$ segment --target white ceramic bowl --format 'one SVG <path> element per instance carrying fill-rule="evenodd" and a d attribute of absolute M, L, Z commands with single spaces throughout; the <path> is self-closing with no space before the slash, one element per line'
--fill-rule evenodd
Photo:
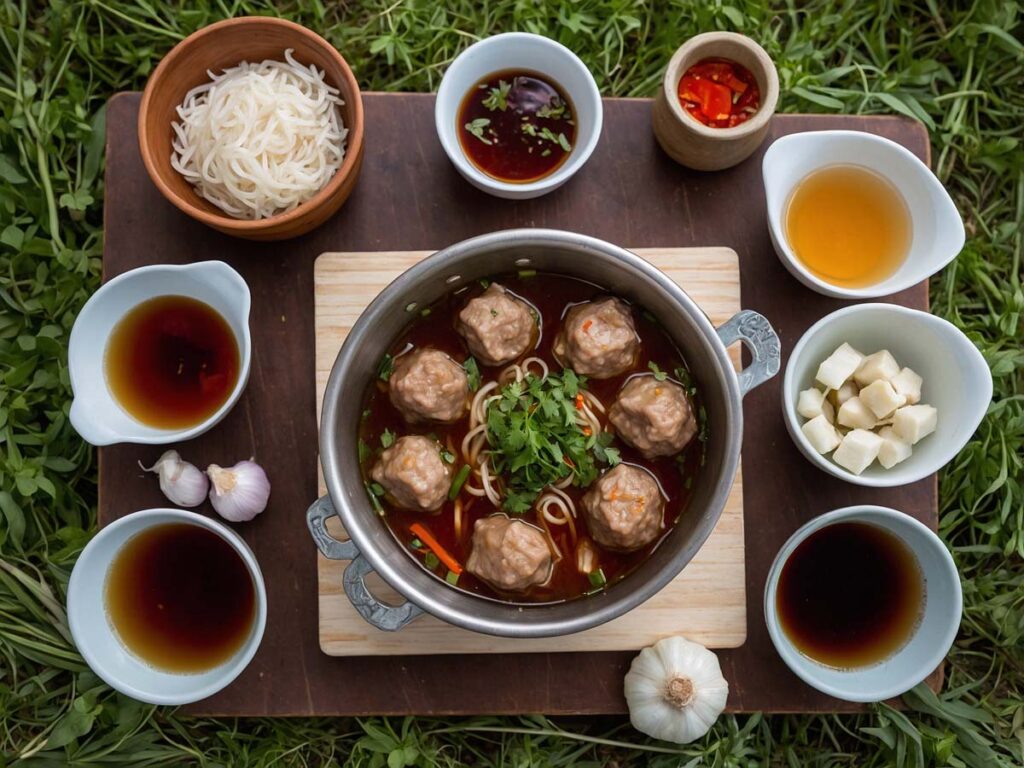
<path fill-rule="evenodd" d="M 972 436 L 986 412 L 992 397 L 991 374 L 985 359 L 970 340 L 952 324 L 931 314 L 894 305 L 876 303 L 848 306 L 824 317 L 805 332 L 790 354 L 781 388 L 784 419 L 790 435 L 802 453 L 821 469 L 848 482 L 863 486 L 892 487 L 918 481 L 937 471 L 954 458 Z M 913 446 L 913 455 L 887 471 L 876 461 L 860 475 L 853 474 L 813 448 L 800 429 L 806 420 L 795 411 L 799 392 L 812 386 L 823 387 L 814 380 L 818 365 L 845 341 L 866 355 L 888 348 L 901 366 L 908 366 L 923 377 L 921 402 L 938 408 L 937 430 Z"/>
<path fill-rule="evenodd" d="M 538 197 L 556 189 L 570 179 L 584 164 L 593 152 L 601 133 L 603 117 L 601 96 L 591 72 L 573 52 L 559 43 L 539 35 L 515 32 L 496 35 L 479 41 L 465 50 L 451 63 L 440 84 L 435 103 L 435 123 L 438 136 L 444 150 L 461 175 L 476 187 L 495 196 L 511 199 L 526 199 Z M 547 76 L 561 87 L 572 103 L 576 125 L 576 136 L 572 152 L 555 172 L 541 179 L 526 183 L 503 182 L 480 171 L 466 156 L 460 144 L 457 125 L 459 108 L 466 93 L 477 83 L 489 75 L 508 69 L 523 69 Z"/>
<path fill-rule="evenodd" d="M 765 618 L 772 642 L 783 660 L 796 675 L 809 685 L 833 697 L 854 702 L 877 702 L 902 694 L 924 680 L 944 659 L 958 632 L 962 613 L 962 591 L 958 572 L 952 557 L 939 537 L 916 519 L 891 508 L 863 505 L 837 509 L 817 517 L 797 530 L 778 553 L 767 577 L 764 602 Z M 809 658 L 795 647 L 779 624 L 776 607 L 777 584 L 784 564 L 799 544 L 815 531 L 840 521 L 847 522 L 857 521 L 881 527 L 900 538 L 913 553 L 921 569 L 926 585 L 925 607 L 921 618 L 910 640 L 896 653 L 875 665 L 849 669 L 837 669 Z"/>
<path fill-rule="evenodd" d="M 907 149 L 890 140 L 867 133 L 855 131 L 819 131 L 792 134 L 778 139 L 767 149 L 762 162 L 769 230 L 775 250 L 785 267 L 806 286 L 822 294 L 840 298 L 865 298 L 886 296 L 908 288 L 940 270 L 958 255 L 965 242 L 963 222 L 950 196 L 928 167 Z M 836 286 L 813 275 L 793 252 L 785 236 L 785 214 L 791 194 L 800 181 L 815 170 L 837 164 L 860 165 L 880 174 L 894 185 L 907 203 L 912 223 L 912 241 L 905 262 L 889 278 L 868 287 L 855 289 Z"/>
<path fill-rule="evenodd" d="M 70 381 L 74 396 L 70 411 L 70 421 L 78 433 L 92 445 L 107 445 L 120 442 L 144 444 L 170 444 L 190 439 L 212 428 L 231 410 L 246 386 L 251 362 L 251 341 L 248 321 L 251 302 L 250 292 L 244 280 L 234 269 L 219 260 L 183 265 L 153 265 L 130 270 L 108 281 L 87 301 L 76 320 L 70 336 L 68 361 Z M 222 406 L 205 421 L 193 427 L 175 430 L 161 429 L 143 424 L 127 413 L 113 396 L 106 379 L 104 358 L 108 339 L 114 327 L 130 309 L 144 301 L 165 295 L 183 295 L 206 303 L 218 312 L 229 325 L 239 346 L 239 375 L 235 388 Z"/>
<path fill-rule="evenodd" d="M 74 567 L 68 587 L 67 608 L 70 629 L 76 646 L 91 669 L 111 687 L 135 699 L 152 704 L 179 705 L 201 700 L 226 687 L 241 673 L 256 653 L 265 629 L 267 612 L 265 586 L 259 566 L 251 550 L 239 536 L 224 525 L 196 513 L 174 509 L 149 509 L 127 515 L 102 528 L 83 550 Z M 171 673 L 154 668 L 135 656 L 124 646 L 110 622 L 106 609 L 104 595 L 107 572 L 117 552 L 133 536 L 153 526 L 167 523 L 185 523 L 204 527 L 214 532 L 232 546 L 246 564 L 254 583 L 256 596 L 256 616 L 249 638 L 231 659 L 208 671 L 196 674 Z"/>

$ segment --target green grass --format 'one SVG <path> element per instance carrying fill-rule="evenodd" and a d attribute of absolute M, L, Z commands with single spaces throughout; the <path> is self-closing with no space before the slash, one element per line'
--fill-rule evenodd
<path fill-rule="evenodd" d="M 0 0 L 0 654 L 0 764 L 35 765 L 433 765 L 1018 766 L 1024 762 L 1024 374 L 1021 269 L 1024 210 L 1024 27 L 1017 2 L 770 2 L 645 3 L 634 0 L 467 0 L 343 3 L 330 0 L 279 3 L 133 0 Z M 156 61 L 181 37 L 218 18 L 256 12 L 278 12 L 319 30 L 345 53 L 365 88 L 432 90 L 454 54 L 479 37 L 514 28 L 552 35 L 581 54 L 608 95 L 651 95 L 673 48 L 698 30 L 737 29 L 760 40 L 779 64 L 783 110 L 907 114 L 927 124 L 933 144 L 935 168 L 965 216 L 970 240 L 960 258 L 933 282 L 933 310 L 967 331 L 989 360 L 996 384 L 993 405 L 974 439 L 941 476 L 941 531 L 964 575 L 965 611 L 961 634 L 949 656 L 947 685 L 938 698 L 923 688 L 910 694 L 903 714 L 881 706 L 861 716 L 724 716 L 705 740 L 680 750 L 645 740 L 620 719 L 471 718 L 461 719 L 192 720 L 115 695 L 87 671 L 70 642 L 62 603 L 71 566 L 95 526 L 95 454 L 69 429 L 66 343 L 75 314 L 100 279 L 104 103 L 113 92 L 141 87 Z"/>

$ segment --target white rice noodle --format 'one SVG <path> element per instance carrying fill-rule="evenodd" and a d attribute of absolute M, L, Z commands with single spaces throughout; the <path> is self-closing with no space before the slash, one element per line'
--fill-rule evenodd
<path fill-rule="evenodd" d="M 250 220 L 261 219 L 292 210 L 316 195 L 342 166 L 347 131 L 341 118 L 339 90 L 326 83 L 323 70 L 296 62 L 290 48 L 284 52 L 285 61 L 266 60 L 256 65 L 244 62 L 219 74 L 208 72 L 211 81 L 190 90 L 176 111 L 181 122 L 173 122 L 172 166 L 195 187 L 197 193 L 232 217 Z"/>

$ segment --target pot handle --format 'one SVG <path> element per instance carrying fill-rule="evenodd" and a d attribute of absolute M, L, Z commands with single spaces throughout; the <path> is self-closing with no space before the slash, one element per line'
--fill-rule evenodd
<path fill-rule="evenodd" d="M 749 350 L 754 361 L 737 375 L 741 398 L 752 390 L 773 377 L 779 372 L 781 363 L 781 344 L 778 336 L 767 319 L 763 315 L 751 310 L 742 310 L 717 329 L 720 340 L 727 347 L 739 340 Z"/>
<path fill-rule="evenodd" d="M 397 631 L 424 612 L 420 607 L 407 601 L 398 606 L 392 606 L 382 602 L 371 594 L 365 582 L 365 577 L 373 572 L 373 568 L 361 554 L 352 540 L 342 541 L 335 538 L 327 531 L 326 520 L 337 515 L 329 496 L 325 495 L 312 504 L 307 511 L 307 524 L 313 539 L 321 553 L 329 559 L 352 561 L 343 574 L 343 588 L 353 606 L 364 620 L 383 631 Z"/>

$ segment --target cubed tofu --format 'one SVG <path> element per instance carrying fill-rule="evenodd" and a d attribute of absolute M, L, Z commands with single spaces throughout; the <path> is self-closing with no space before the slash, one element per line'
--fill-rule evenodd
<path fill-rule="evenodd" d="M 807 419 L 812 419 L 823 413 L 822 405 L 826 402 L 824 392 L 816 388 L 810 388 L 800 392 L 798 397 L 797 410 L 798 414 Z"/>
<path fill-rule="evenodd" d="M 839 347 L 827 359 L 820 364 L 816 376 L 816 380 L 823 384 L 829 389 L 839 389 L 857 370 L 864 358 L 864 355 L 845 342 Z"/>
<path fill-rule="evenodd" d="M 890 415 L 898 408 L 906 404 L 905 396 L 898 394 L 889 381 L 878 379 L 862 389 L 857 397 L 871 410 L 878 419 L 883 419 Z"/>
<path fill-rule="evenodd" d="M 923 380 L 921 376 L 908 367 L 904 367 L 897 375 L 889 380 L 896 392 L 904 396 L 908 405 L 914 405 L 920 402 Z"/>
<path fill-rule="evenodd" d="M 899 409 L 895 413 L 892 429 L 899 438 L 912 445 L 916 444 L 923 438 L 935 431 L 937 424 L 937 409 L 932 406 L 923 404 L 909 405 Z"/>
<path fill-rule="evenodd" d="M 832 457 L 835 462 L 856 475 L 860 475 L 877 457 L 884 441 L 881 437 L 873 432 L 862 429 L 855 429 L 845 435 Z"/>
<path fill-rule="evenodd" d="M 873 412 L 866 406 L 858 395 L 849 399 L 840 407 L 837 417 L 838 424 L 854 429 L 870 429 L 875 426 L 877 419 Z"/>
<path fill-rule="evenodd" d="M 840 406 L 852 397 L 857 396 L 860 390 L 854 381 L 847 381 L 835 392 L 837 406 Z"/>
<path fill-rule="evenodd" d="M 900 366 L 888 350 L 882 350 L 864 358 L 853 375 L 855 381 L 862 388 L 877 380 L 882 379 L 887 381 L 896 376 L 900 371 Z"/>
<path fill-rule="evenodd" d="M 891 427 L 885 427 L 877 433 L 883 441 L 878 454 L 878 461 L 886 470 L 912 456 L 912 448 L 910 444 L 899 438 Z"/>
<path fill-rule="evenodd" d="M 802 425 L 801 430 L 812 446 L 818 453 L 825 454 L 831 452 L 840 444 L 841 438 L 834 426 L 828 421 L 824 414 L 820 414 Z"/>

